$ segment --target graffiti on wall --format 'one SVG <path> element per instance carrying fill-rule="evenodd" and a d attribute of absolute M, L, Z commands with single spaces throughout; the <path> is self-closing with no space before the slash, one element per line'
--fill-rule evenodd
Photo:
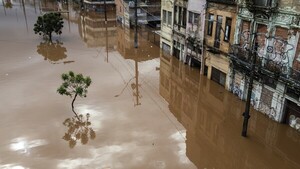
<path fill-rule="evenodd" d="M 240 89 L 240 85 L 238 83 L 234 83 L 233 88 L 232 86 L 232 90 L 233 94 L 234 94 L 240 98 L 241 100 L 242 98 L 242 90 Z"/>
<path fill-rule="evenodd" d="M 234 76 L 234 81 L 231 87 L 231 89 L 232 93 L 239 97 L 241 99 L 243 99 L 243 95 L 244 81 L 244 76 L 242 74 L 238 73 L 237 72 Z"/>
<path fill-rule="evenodd" d="M 289 118 L 289 125 L 293 128 L 294 128 L 299 131 L 300 131 L 300 118 L 295 116 L 296 115 L 290 115 Z"/>
<path fill-rule="evenodd" d="M 255 33 L 256 42 L 257 44 L 257 48 L 254 52 L 259 56 L 260 64 L 273 72 L 276 71 L 283 73 L 287 73 L 289 67 L 294 60 L 294 52 L 291 52 L 294 50 L 294 46 L 288 42 L 292 39 L 287 40 L 281 37 L 270 36 L 269 37 L 267 33 Z M 250 48 L 250 43 L 251 39 L 250 32 L 249 30 L 246 30 L 241 33 L 241 38 L 242 46 L 245 50 Z"/>
<path fill-rule="evenodd" d="M 257 110 L 259 111 L 270 118 L 271 119 L 275 120 L 277 114 L 275 108 L 267 105 L 268 104 L 266 104 L 262 102 L 258 105 Z"/>

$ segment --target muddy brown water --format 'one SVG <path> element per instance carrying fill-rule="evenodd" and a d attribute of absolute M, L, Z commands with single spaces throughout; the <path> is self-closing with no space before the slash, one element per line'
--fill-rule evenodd
<path fill-rule="evenodd" d="M 199 75 L 199 70 L 190 68 L 171 57 L 160 54 L 159 48 L 140 37 L 140 48 L 133 49 L 132 31 L 118 27 L 112 27 L 107 30 L 91 27 L 83 23 L 79 12 L 71 10 L 69 17 L 70 23 L 66 19 L 62 36 L 53 36 L 54 44 L 45 46 L 42 38 L 32 32 L 37 16 L 42 12 L 41 5 L 46 3 L 24 1 L 24 8 L 21 1 L 12 1 L 12 8 L 0 8 L 0 15 L 0 125 L 0 168 L 31 169 L 75 168 L 124 169 L 164 168 L 169 169 L 216 168 L 279 168 L 300 168 L 300 135 L 288 126 L 273 122 L 261 114 L 251 110 L 248 139 L 241 137 L 242 115 L 244 103 L 215 83 Z M 86 98 L 78 98 L 75 103 L 75 109 L 78 114 L 83 114 L 82 120 L 75 119 L 71 109 L 71 98 L 59 95 L 56 90 L 61 83 L 60 75 L 70 70 L 90 76 L 93 81 Z M 87 120 L 86 113 L 90 115 Z"/>

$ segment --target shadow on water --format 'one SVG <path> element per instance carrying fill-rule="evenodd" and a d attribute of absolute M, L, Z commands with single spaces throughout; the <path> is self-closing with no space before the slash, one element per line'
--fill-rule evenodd
<path fill-rule="evenodd" d="M 70 118 L 65 119 L 63 123 L 61 123 L 69 129 L 67 130 L 62 138 L 63 139 L 69 143 L 69 147 L 72 148 L 74 148 L 79 140 L 83 146 L 84 145 L 87 144 L 89 140 L 92 140 L 96 138 L 96 134 L 94 130 L 92 129 L 90 119 L 90 115 L 87 113 L 84 117 L 81 113 L 79 116 L 74 116 Z"/>
<path fill-rule="evenodd" d="M 75 62 L 73 61 L 67 61 L 59 62 L 59 61 L 64 59 L 67 58 L 67 53 L 66 55 L 67 50 L 63 45 L 63 43 L 58 41 L 54 43 L 42 42 L 37 46 L 37 53 L 43 56 L 44 58 L 44 60 L 48 60 L 51 64 L 58 64 L 62 63 L 65 64 Z"/>
<path fill-rule="evenodd" d="M 273 121 L 253 109 L 251 111 L 251 117 L 249 125 L 249 137 L 244 138 L 240 135 L 242 128 L 242 114 L 245 104 L 235 96 L 226 90 L 221 86 L 201 75 L 198 70 L 192 69 L 181 63 L 176 58 L 169 56 L 161 56 L 160 73 L 160 86 L 159 91 L 161 95 L 169 104 L 169 108 L 171 112 L 176 118 L 186 129 L 186 154 L 191 161 L 199 168 L 226 168 L 230 169 L 253 168 L 276 169 L 284 169 L 282 168 L 296 169 L 300 168 L 300 136 L 297 131 L 284 124 L 280 124 Z"/>

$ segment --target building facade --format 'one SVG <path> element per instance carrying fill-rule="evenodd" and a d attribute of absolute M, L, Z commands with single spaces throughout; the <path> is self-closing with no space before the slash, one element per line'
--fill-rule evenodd
<path fill-rule="evenodd" d="M 171 1 L 162 1 L 161 6 L 161 23 L 160 42 L 160 46 L 163 51 L 168 54 L 172 54 L 173 52 L 173 40 L 172 36 L 173 32 L 173 14 L 174 0 L 169 0 Z"/>
<path fill-rule="evenodd" d="M 188 64 L 192 66 L 198 66 L 201 68 L 201 72 L 203 73 L 204 61 L 203 63 L 204 45 L 204 37 L 206 9 L 206 1 L 204 0 L 189 0 L 188 3 L 187 23 L 186 36 L 186 48 L 187 46 L 185 59 Z"/>
<path fill-rule="evenodd" d="M 181 61 L 186 62 L 186 33 L 187 15 L 187 11 L 188 1 L 186 0 L 176 0 L 175 2 L 174 0 L 173 19 L 173 36 L 172 34 L 173 40 L 173 48 L 172 53 L 173 51 L 173 56 L 180 60 Z"/>
<path fill-rule="evenodd" d="M 89 48 L 105 47 L 106 49 L 110 51 L 115 50 L 116 46 L 115 47 L 116 42 L 117 30 L 116 20 L 115 5 L 113 4 L 108 7 L 107 6 L 106 16 L 107 20 L 105 23 L 105 13 L 103 12 L 95 12 L 99 10 L 98 8 L 94 9 L 94 11 L 86 12 L 82 12 L 80 16 L 79 23 L 78 22 L 79 32 L 80 36 Z M 103 9 L 103 6 L 98 7 Z"/>
<path fill-rule="evenodd" d="M 189 0 L 163 1 L 161 10 L 162 14 L 161 39 L 160 46 L 165 53 L 169 53 L 179 60 L 192 66 L 199 66 L 202 72 L 207 78 L 216 82 L 228 90 L 237 95 L 240 99 L 245 100 L 249 82 L 251 71 L 254 72 L 254 83 L 251 98 L 251 103 L 256 109 L 277 122 L 287 123 L 294 128 L 300 131 L 300 43 L 299 39 L 300 35 L 300 2 L 296 0 L 211 0 L 203 1 Z M 251 68 L 254 58 L 256 58 L 253 71 Z"/>
<path fill-rule="evenodd" d="M 237 3 L 239 7 L 234 38 L 234 44 L 231 48 L 230 57 L 232 63 L 230 77 L 230 90 L 242 99 L 246 99 L 246 94 L 248 87 L 248 81 L 251 74 L 248 72 L 253 72 L 254 82 L 251 99 L 251 102 L 255 109 L 256 109 L 277 122 L 287 123 L 292 127 L 300 131 L 300 103 L 299 99 L 300 93 L 300 43 L 299 39 L 300 33 L 300 2 L 297 0 L 257 0 L 249 1 L 241 0 Z"/>
<path fill-rule="evenodd" d="M 233 32 L 235 31 L 233 26 L 235 22 L 236 18 L 236 5 L 234 0 L 208 0 L 206 18 L 205 44 L 205 51 L 204 55 L 205 61 L 205 66 L 204 70 L 207 75 L 208 79 L 210 79 L 225 87 L 227 89 L 229 89 L 229 63 L 228 54 L 230 45 L 233 41 Z"/>

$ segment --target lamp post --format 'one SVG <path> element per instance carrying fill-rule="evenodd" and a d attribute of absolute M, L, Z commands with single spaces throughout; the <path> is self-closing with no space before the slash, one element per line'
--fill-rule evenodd
<path fill-rule="evenodd" d="M 254 46 L 252 44 L 252 48 L 250 48 L 248 52 L 250 57 L 251 56 L 252 56 L 251 59 L 252 60 L 250 72 L 249 82 L 248 86 L 246 102 L 245 111 L 243 114 L 244 118 L 242 131 L 242 135 L 243 137 L 247 137 L 248 119 L 249 121 L 250 115 L 250 105 L 251 97 L 253 86 L 253 82 L 255 70 L 256 59 L 257 55 L 256 53 L 258 44 L 255 41 L 256 37 L 256 34 L 254 34 L 253 42 L 255 42 Z"/>

